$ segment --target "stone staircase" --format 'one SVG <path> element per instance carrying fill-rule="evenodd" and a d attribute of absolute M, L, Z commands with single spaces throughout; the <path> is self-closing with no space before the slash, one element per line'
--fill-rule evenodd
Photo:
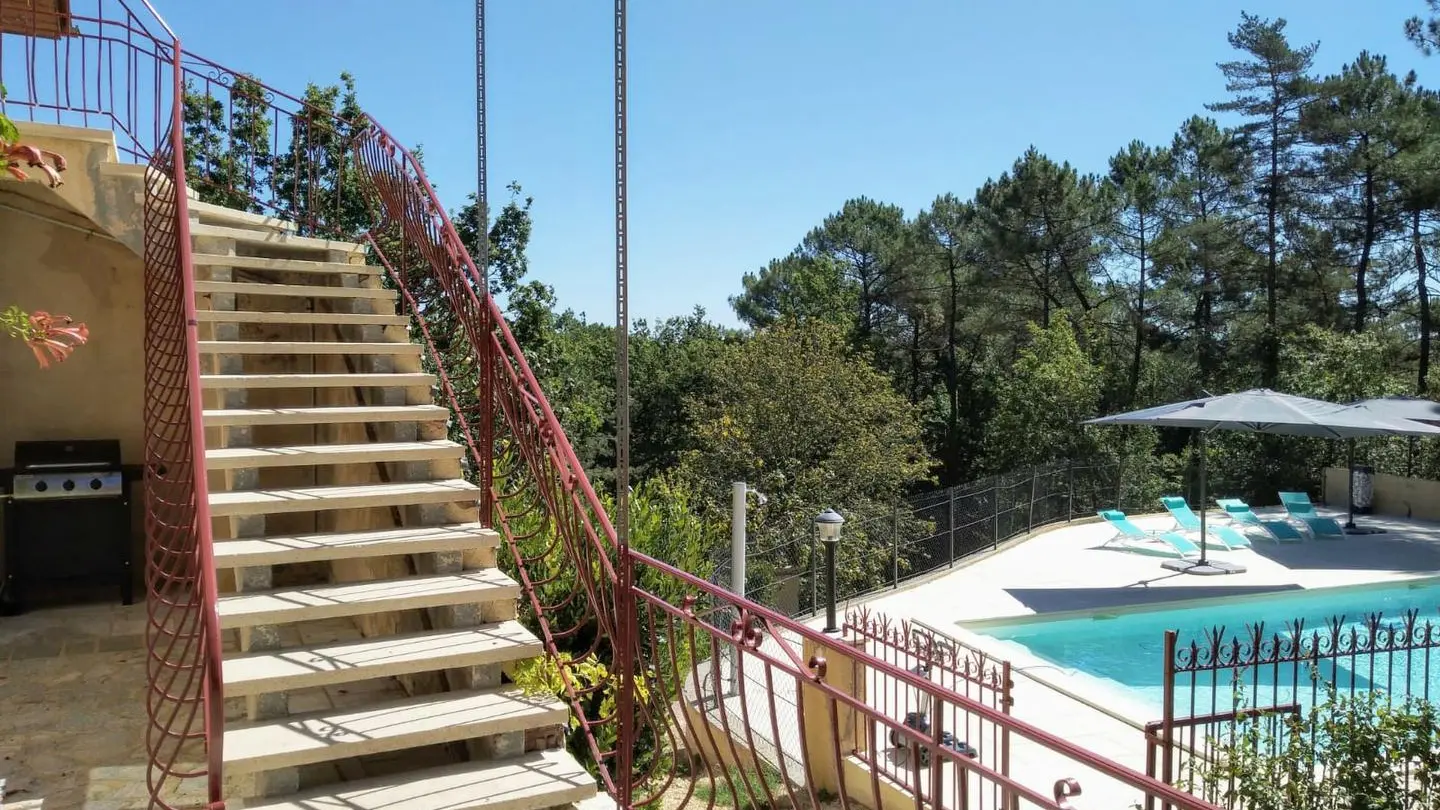
<path fill-rule="evenodd" d="M 495 567 L 498 535 L 478 522 L 479 489 L 461 477 L 462 446 L 445 439 L 448 410 L 432 405 L 432 376 L 421 372 L 419 347 L 408 342 L 406 321 L 359 245 L 298 236 L 287 222 L 192 201 L 191 210 L 211 512 L 221 593 L 217 612 L 228 652 L 223 668 L 228 713 L 224 749 L 228 797 L 252 808 L 379 810 L 529 810 L 568 805 L 595 796 L 595 780 L 561 746 L 569 709 L 553 697 L 526 695 L 504 679 L 506 667 L 541 654 L 540 642 L 515 620 L 519 586 Z"/>

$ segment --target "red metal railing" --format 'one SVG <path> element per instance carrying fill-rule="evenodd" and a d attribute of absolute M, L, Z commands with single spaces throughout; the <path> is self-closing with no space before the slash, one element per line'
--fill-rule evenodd
<path fill-rule="evenodd" d="M 7 4 L 4 19 L 6 31 L 40 36 L 0 36 L 0 84 L 6 85 L 5 112 L 21 121 L 112 129 L 120 156 L 144 165 L 145 408 L 144 478 L 145 574 L 147 589 L 147 781 L 153 807 L 193 806 L 194 799 L 179 793 L 182 781 L 205 778 L 207 803 L 223 807 L 221 778 L 223 710 L 220 637 L 215 609 L 216 590 L 206 489 L 193 278 L 186 190 L 184 118 L 178 100 L 182 94 L 182 50 L 178 39 L 147 0 L 140 0 L 137 11 L 122 0 L 60 3 L 61 16 L 35 2 L 23 11 Z"/>
<path fill-rule="evenodd" d="M 422 345 L 474 478 L 485 494 L 482 514 L 504 537 L 504 564 L 522 585 L 522 618 L 540 636 L 574 716 L 570 747 L 591 765 L 602 786 L 624 809 L 700 803 L 821 805 L 831 798 L 879 809 L 901 794 L 918 807 L 966 807 L 974 797 L 993 806 L 1065 808 L 1079 786 L 1069 775 L 1083 772 L 1169 805 L 1210 810 L 1202 801 L 1009 716 L 1009 696 L 966 680 L 922 677 L 880 648 L 868 649 L 822 634 L 643 553 L 621 552 L 605 504 L 589 479 L 494 298 L 414 156 L 371 118 L 318 96 L 288 96 L 244 75 L 183 53 L 161 24 L 142 25 L 121 0 L 93 0 L 110 13 L 75 14 L 76 35 L 57 42 L 22 39 L 23 79 L 9 104 L 60 123 L 111 126 L 125 155 L 146 163 L 147 393 L 147 571 L 151 585 L 152 792 L 163 806 L 165 783 L 179 776 L 206 776 L 212 802 L 220 801 L 220 670 L 205 494 L 185 191 L 187 180 L 206 200 L 289 218 L 306 231 L 363 239 L 413 315 L 412 337 Z M 887 689 L 914 695 L 932 713 L 928 729 L 906 724 Z M 977 755 L 946 743 L 961 719 L 987 730 L 969 740 Z M 1044 755 L 1032 761 L 1009 756 L 1011 738 Z M 209 764 L 192 767 L 190 751 L 203 740 Z M 635 675 L 619 679 L 620 661 Z"/>

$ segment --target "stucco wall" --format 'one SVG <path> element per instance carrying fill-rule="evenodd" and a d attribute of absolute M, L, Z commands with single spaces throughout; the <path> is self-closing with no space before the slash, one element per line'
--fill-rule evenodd
<path fill-rule="evenodd" d="M 143 450 L 143 268 L 141 260 L 123 245 L 0 207 L 0 308 L 16 304 L 27 311 L 42 310 L 69 315 L 89 326 L 90 343 L 77 349 L 68 361 L 41 371 L 28 347 L 13 339 L 0 340 L 0 467 L 11 467 L 16 440 L 79 438 L 119 438 L 125 463 L 140 464 Z M 131 493 L 139 502 L 139 489 Z"/>
<path fill-rule="evenodd" d="M 1378 514 L 1432 521 L 1440 521 L 1440 482 L 1429 480 L 1378 473 L 1374 477 L 1374 513 Z M 1345 468 L 1327 468 L 1324 472 L 1324 491 L 1327 505 L 1334 509 L 1347 510 L 1348 488 L 1347 472 Z"/>

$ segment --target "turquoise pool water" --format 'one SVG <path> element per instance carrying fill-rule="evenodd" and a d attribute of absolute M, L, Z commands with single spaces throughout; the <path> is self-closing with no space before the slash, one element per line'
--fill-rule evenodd
<path fill-rule="evenodd" d="M 1365 616 L 1382 613 L 1386 622 L 1398 622 L 1407 610 L 1419 610 L 1419 620 L 1436 622 L 1431 648 L 1399 653 L 1346 655 L 1322 661 L 1317 671 L 1322 681 L 1333 681 L 1342 692 L 1378 689 L 1440 700 L 1440 577 L 1386 585 L 1304 590 L 1275 594 L 1177 602 L 1149 608 L 1059 614 L 1017 620 L 965 624 L 972 632 L 1024 646 L 1036 656 L 1063 669 L 1076 670 L 1113 683 L 1158 712 L 1164 704 L 1164 633 L 1171 629 L 1178 631 L 1178 646 L 1187 647 L 1193 642 L 1208 650 L 1217 629 L 1225 643 L 1249 640 L 1249 627 L 1263 621 L 1267 639 L 1277 633 L 1289 637 L 1296 620 L 1302 620 L 1308 637 L 1315 629 L 1328 638 L 1331 617 L 1344 617 L 1343 636 L 1357 631 L 1363 647 L 1368 634 Z M 1246 705 L 1312 704 L 1315 696 L 1309 667 L 1271 664 L 1238 671 Z M 1176 674 L 1176 710 L 1197 713 L 1230 710 L 1235 704 L 1236 670 Z"/>

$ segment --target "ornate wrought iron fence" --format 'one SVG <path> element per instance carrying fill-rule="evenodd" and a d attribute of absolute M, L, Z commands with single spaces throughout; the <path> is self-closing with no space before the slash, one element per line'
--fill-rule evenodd
<path fill-rule="evenodd" d="M 1009 716 L 1014 703 L 1010 664 L 910 620 L 897 620 L 861 607 L 847 612 L 843 629 L 864 643 L 869 655 L 910 672 Z M 941 723 L 954 739 L 975 753 L 976 759 L 1002 775 L 1010 777 L 1010 731 L 966 710 L 964 704 L 951 704 Z M 880 673 L 867 684 L 871 704 L 887 717 L 903 719 L 904 724 L 926 730 L 932 724 L 925 694 L 914 692 Z M 907 750 L 895 750 L 884 764 L 888 776 L 902 783 L 909 781 L 907 774 L 923 760 L 921 754 Z M 998 783 L 993 783 L 984 792 L 970 794 L 971 806 L 982 808 L 1009 808 L 1014 804 Z"/>
<path fill-rule="evenodd" d="M 1440 671 L 1440 623 L 1413 609 L 1391 618 L 1375 612 L 1359 617 L 1333 616 L 1319 626 L 1297 619 L 1278 627 L 1256 622 L 1235 630 L 1222 625 L 1211 628 L 1197 638 L 1181 639 L 1175 630 L 1165 632 L 1162 718 L 1147 725 L 1147 772 L 1168 783 L 1187 785 L 1210 801 L 1235 803 L 1233 777 L 1215 778 L 1211 773 L 1248 727 L 1257 725 L 1271 755 L 1279 753 L 1298 720 L 1333 698 L 1354 698 L 1368 693 L 1390 707 L 1411 698 L 1431 701 Z"/>

